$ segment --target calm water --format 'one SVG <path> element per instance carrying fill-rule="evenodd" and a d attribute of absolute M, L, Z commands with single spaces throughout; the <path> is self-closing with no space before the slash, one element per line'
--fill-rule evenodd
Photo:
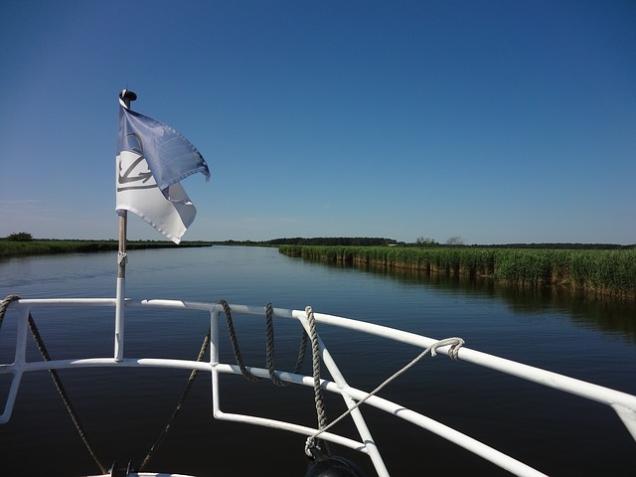
<path fill-rule="evenodd" d="M 496 288 L 489 284 L 466 284 L 414 276 L 333 268 L 292 259 L 265 248 L 217 247 L 201 249 L 134 251 L 129 254 L 128 296 L 214 301 L 225 297 L 229 302 L 303 309 L 309 303 L 318 311 L 357 318 L 439 338 L 461 335 L 469 347 L 636 394 L 636 309 L 631 306 L 587 301 L 579 297 Z M 552 475 L 634 475 L 636 471 L 636 445 L 610 408 L 441 356 L 420 363 L 381 394 L 452 426 Z M 150 468 L 206 476 L 303 476 L 306 467 L 303 436 L 211 420 L 210 376 L 200 375 L 183 412 L 156 455 Z M 168 370 L 96 369 L 61 371 L 62 378 L 102 461 L 141 459 L 173 409 L 188 373 Z M 0 427 L 1 475 L 82 475 L 96 473 L 46 373 L 25 374 L 11 422 Z M 17 293 L 25 297 L 101 297 L 114 295 L 115 256 L 110 253 L 16 259 L 0 263 L 0 294 Z M 426 431 L 368 408 L 363 410 L 393 475 L 469 475 L 508 475 L 494 466 Z M 129 310 L 126 331 L 128 356 L 194 359 L 209 324 L 205 313 Z M 108 356 L 112 354 L 113 310 L 100 308 L 39 310 L 34 317 L 54 359 Z M 416 354 L 414 348 L 324 326 L 319 330 L 350 384 L 369 389 Z M 222 377 L 222 408 L 314 425 L 312 389 L 276 388 L 268 382 L 253 384 L 231 375 Z M 247 364 L 264 365 L 263 321 L 254 317 L 237 317 L 237 328 Z M 283 320 L 276 323 L 277 362 L 281 368 L 293 366 L 300 326 Z M 11 361 L 16 317 L 10 312 L 0 333 L 0 361 Z M 344 408 L 335 396 L 328 396 L 328 412 L 332 418 Z M 222 359 L 232 360 L 228 341 L 223 342 Z M 9 379 L 0 375 L 3 404 Z M 356 438 L 348 422 L 339 429 Z M 356 462 L 367 465 L 365 456 L 355 455 Z M 30 358 L 40 358 L 32 348 Z"/>

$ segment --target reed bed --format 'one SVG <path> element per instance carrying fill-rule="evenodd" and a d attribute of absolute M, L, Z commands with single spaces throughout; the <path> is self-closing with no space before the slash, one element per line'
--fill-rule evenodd
<path fill-rule="evenodd" d="M 308 260 L 347 265 L 363 265 L 420 270 L 432 273 L 441 273 L 453 276 L 488 277 L 513 284 L 534 286 L 557 285 L 608 295 L 636 298 L 636 249 L 604 250 L 570 250 L 461 247 L 433 247 L 429 248 L 376 246 L 372 247 L 340 246 L 302 246 L 286 245 L 278 247 L 280 252 L 291 257 L 301 257 Z"/>
<path fill-rule="evenodd" d="M 91 240 L 42 240 L 16 241 L 4 239 L 0 241 L 0 258 L 4 258 L 20 256 L 52 254 L 71 253 L 87 253 L 118 250 L 118 242 L 114 240 L 97 241 Z M 129 241 L 126 248 L 130 250 L 139 249 L 149 249 L 177 247 L 174 243 L 166 241 Z M 187 242 L 182 242 L 178 247 L 194 247 L 211 246 L 210 242 L 189 241 Z"/>

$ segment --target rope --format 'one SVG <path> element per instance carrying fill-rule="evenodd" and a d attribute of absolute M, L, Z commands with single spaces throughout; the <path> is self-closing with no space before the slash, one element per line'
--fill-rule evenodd
<path fill-rule="evenodd" d="M 273 317 L 274 313 L 272 304 L 268 303 L 265 307 L 266 327 L 267 338 L 266 343 L 266 365 L 268 369 L 270 377 L 273 383 L 278 386 L 286 386 L 286 383 L 281 380 L 277 375 L 275 369 L 274 352 L 275 351 Z M 231 308 L 225 299 L 218 302 L 222 307 L 225 315 L 228 332 L 236 361 L 244 377 L 251 381 L 259 381 L 260 379 L 249 372 L 244 363 L 233 321 Z M 298 350 L 296 363 L 294 367 L 294 373 L 299 373 L 303 364 L 306 352 L 307 345 L 309 338 L 303 329 Z"/>
<path fill-rule="evenodd" d="M 259 381 L 259 379 L 248 371 L 244 363 L 241 353 L 231 313 L 231 309 L 226 300 L 220 300 L 218 303 L 222 306 L 225 316 L 229 335 L 234 354 L 237 364 L 239 367 L 242 375 L 247 379 L 251 381 Z"/>
<path fill-rule="evenodd" d="M 352 407 L 343 413 L 325 427 L 321 426 L 317 432 L 307 438 L 305 448 L 305 452 L 308 456 L 312 456 L 310 449 L 315 446 L 315 439 L 320 435 L 331 428 L 368 400 L 375 395 L 391 382 L 412 367 L 429 353 L 434 358 L 437 354 L 437 348 L 451 345 L 451 347 L 448 351 L 448 355 L 452 360 L 457 360 L 459 350 L 464 344 L 463 338 L 453 337 L 451 338 L 443 339 L 436 342 L 427 347 L 407 364 L 386 379 Z"/>
<path fill-rule="evenodd" d="M 0 328 L 1 326 L 5 315 L 7 310 L 11 303 L 20 299 L 21 298 L 17 295 L 7 295 L 0 303 Z"/>
<path fill-rule="evenodd" d="M 199 372 L 199 369 L 193 369 L 189 376 L 184 389 L 171 416 L 163 429 L 158 435 L 141 464 L 139 468 L 140 471 L 146 467 L 157 449 L 166 437 L 174 422 L 182 410 L 182 406 L 191 389 L 194 382 Z M 210 331 L 209 329 L 203 341 L 196 359 L 197 363 L 203 361 L 204 356 L 209 346 L 210 340 Z"/>
<path fill-rule="evenodd" d="M 286 386 L 287 383 L 279 379 L 275 373 L 274 358 L 274 339 L 273 316 L 274 314 L 272 305 L 269 302 L 266 306 L 266 330 L 267 334 L 266 351 L 266 361 L 269 372 L 273 382 L 279 386 Z M 302 331 L 298 349 L 296 362 L 292 372 L 297 375 L 301 370 L 305 357 L 307 345 L 309 338 L 307 334 L 301 326 L 301 331 Z"/>
<path fill-rule="evenodd" d="M 320 371 L 321 363 L 320 347 L 316 327 L 315 317 L 311 306 L 306 306 L 305 312 L 309 328 L 309 337 L 311 342 L 312 358 L 312 367 L 314 394 L 314 398 L 317 416 L 318 426 L 321 434 L 327 424 L 327 418 L 321 385 Z M 323 446 L 327 452 L 329 452 L 325 441 Z M 312 439 L 312 447 L 314 444 L 314 439 Z"/>
<path fill-rule="evenodd" d="M 71 403 L 67 393 L 56 370 L 48 369 L 49 373 L 69 415 L 79 435 L 87 450 L 102 473 L 106 473 L 106 470 L 99 460 L 88 439 L 81 423 Z M 40 353 L 45 361 L 52 361 L 48 352 L 37 327 L 30 312 L 28 318 L 29 328 Z"/>
<path fill-rule="evenodd" d="M 320 346 L 316 328 L 316 320 L 311 306 L 307 306 L 305 311 L 309 329 L 308 333 L 302 332 L 294 373 L 298 373 L 303 364 L 308 339 L 311 343 L 314 396 L 319 431 L 307 438 L 305 452 L 311 457 L 310 449 L 316 446 L 316 439 L 343 419 L 394 380 L 412 367 L 429 353 L 433 357 L 437 355 L 437 348 L 451 345 L 447 355 L 455 361 L 458 357 L 458 352 L 465 340 L 456 337 L 439 340 L 426 348 L 412 360 L 385 380 L 352 407 L 328 424 L 321 384 L 320 371 L 321 363 Z M 82 425 L 78 418 L 56 370 L 48 369 L 49 373 L 71 419 L 84 445 L 102 473 L 108 472 L 98 459 L 89 442 Z M 158 447 L 162 443 L 182 409 L 183 404 L 198 374 L 198 369 L 192 369 L 184 389 L 170 418 L 151 446 L 140 467 L 140 471 L 149 463 Z M 265 308 L 267 340 L 266 345 L 266 362 L 270 377 L 274 384 L 280 386 L 285 385 L 275 373 L 274 346 L 273 309 L 272 304 L 268 303 Z M 252 382 L 260 380 L 247 370 L 242 357 L 229 305 L 224 299 L 218 302 L 223 307 L 231 343 L 237 363 L 243 376 Z M 51 358 L 30 312 L 28 318 L 29 328 L 44 361 L 51 361 Z M 9 295 L 0 302 L 0 328 L 9 305 L 21 298 L 16 295 Z M 197 362 L 202 361 L 210 342 L 210 330 L 208 330 L 197 356 Z M 326 441 L 323 446 L 328 453 Z"/>
<path fill-rule="evenodd" d="M 68 413 L 84 445 L 102 474 L 108 473 L 106 468 L 102 465 L 92 447 L 85 432 L 82 424 L 77 416 L 66 391 L 56 370 L 50 368 L 48 371 Z M 29 311 L 28 320 L 29 328 L 39 351 L 45 361 L 51 361 L 51 357 L 46 347 L 32 316 Z M 7 309 L 10 304 L 20 299 L 18 295 L 9 295 L 0 302 L 0 326 L 4 318 Z"/>
<path fill-rule="evenodd" d="M 302 332 L 301 339 L 299 343 L 299 347 L 298 351 L 297 360 L 293 371 L 295 374 L 299 374 L 301 370 L 306 352 L 307 345 L 309 338 L 303 327 Z"/>
<path fill-rule="evenodd" d="M 158 435 L 141 464 L 139 470 L 143 470 L 149 463 L 160 444 L 164 441 L 174 422 L 180 413 L 183 405 L 199 372 L 197 369 L 193 369 L 190 374 L 185 387 L 178 401 L 175 409 L 169 419 L 166 425 Z M 274 356 L 273 306 L 269 302 L 265 308 L 267 334 L 266 349 L 266 357 L 267 365 L 272 381 L 277 385 L 281 386 L 286 385 L 275 373 Z M 241 353 L 231 314 L 231 308 L 225 300 L 218 301 L 223 307 L 236 360 L 244 376 L 249 376 L 248 379 L 259 379 L 250 374 L 244 365 Z M 307 335 L 303 331 L 296 364 L 294 372 L 297 373 L 303 364 L 307 341 Z M 205 336 L 196 360 L 198 362 L 202 361 L 210 343 L 210 329 Z"/>
<path fill-rule="evenodd" d="M 265 306 L 266 330 L 266 364 L 270 378 L 273 384 L 280 387 L 287 386 L 275 373 L 274 352 L 274 337 L 273 314 L 273 308 L 271 303 L 269 303 Z"/>

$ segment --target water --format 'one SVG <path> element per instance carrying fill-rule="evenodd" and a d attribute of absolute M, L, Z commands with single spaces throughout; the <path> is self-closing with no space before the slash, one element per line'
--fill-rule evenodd
<path fill-rule="evenodd" d="M 315 310 L 370 321 L 438 338 L 462 336 L 469 347 L 636 394 L 636 307 L 544 291 L 539 293 L 415 276 L 329 267 L 288 258 L 269 248 L 216 247 L 197 249 L 133 251 L 129 254 L 128 295 L 210 301 L 226 298 L 229 302 L 302 309 L 310 303 Z M 552 475 L 635 475 L 636 445 L 610 408 L 465 363 L 441 357 L 425 360 L 383 391 L 382 395 L 437 419 Z M 151 469 L 217 477 L 238 475 L 301 476 L 305 472 L 304 438 L 294 434 L 211 420 L 210 376 L 200 374 L 183 412 L 151 463 Z M 141 459 L 169 416 L 189 374 L 183 371 L 147 369 L 93 369 L 61 371 L 61 376 L 102 461 Z M 11 422 L 0 427 L 1 475 L 82 475 L 97 473 L 60 402 L 47 373 L 25 374 Z M 115 256 L 110 253 L 14 259 L 0 263 L 0 294 L 17 293 L 25 297 L 105 297 L 114 293 Z M 503 471 L 432 434 L 367 407 L 364 414 L 393 476 L 442 472 L 446 475 L 508 475 Z M 129 310 L 126 327 L 127 356 L 194 359 L 209 323 L 204 312 Z M 54 359 L 110 356 L 112 352 L 113 310 L 105 308 L 38 310 L 34 317 Z M 319 331 L 351 385 L 368 390 L 415 355 L 414 348 L 363 335 L 323 326 Z M 253 384 L 233 376 L 222 376 L 221 408 L 315 425 L 311 388 L 276 388 L 268 382 Z M 237 317 L 237 329 L 247 364 L 264 365 L 264 325 L 257 317 Z M 285 369 L 293 366 L 300 330 L 296 322 L 276 321 L 277 363 Z M 0 362 L 11 361 L 15 332 L 15 315 L 10 312 L 0 333 Z M 345 409 L 336 395 L 327 398 L 328 413 L 332 418 Z M 223 325 L 222 360 L 233 360 Z M 367 467 L 367 458 L 344 450 L 340 452 Z M 0 375 L 1 403 L 7 392 L 9 377 Z M 337 429 L 357 438 L 348 422 Z M 39 359 L 35 349 L 29 349 L 29 358 Z"/>

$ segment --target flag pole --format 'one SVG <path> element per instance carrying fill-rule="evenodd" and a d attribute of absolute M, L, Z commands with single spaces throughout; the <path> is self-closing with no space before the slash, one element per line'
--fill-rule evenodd
<path fill-rule="evenodd" d="M 124 327 L 125 305 L 125 277 L 127 257 L 126 247 L 127 233 L 127 210 L 118 210 L 118 253 L 117 260 L 118 268 L 117 272 L 116 293 L 115 326 L 114 359 L 117 361 L 122 361 L 124 352 Z M 120 103 L 128 109 L 131 102 L 137 99 L 137 94 L 124 88 L 119 95 Z"/>

